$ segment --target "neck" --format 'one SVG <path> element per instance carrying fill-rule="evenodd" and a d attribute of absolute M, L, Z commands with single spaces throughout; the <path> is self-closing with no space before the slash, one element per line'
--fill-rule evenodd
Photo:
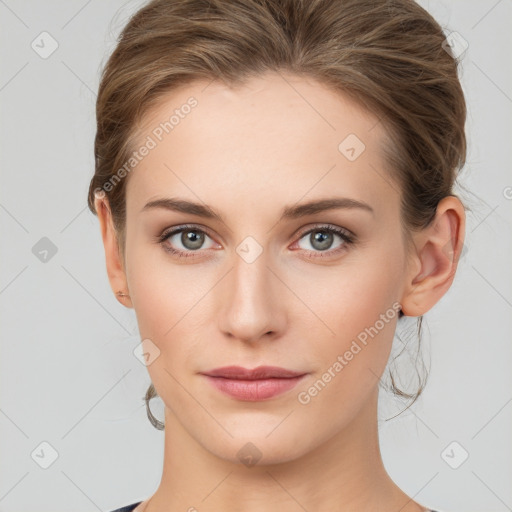
<path fill-rule="evenodd" d="M 160 484 L 144 512 L 205 511 L 213 512 L 227 510 L 242 512 L 295 512 L 301 508 L 310 511 L 350 511 L 399 510 L 403 512 L 420 512 L 424 510 L 397 487 L 386 472 L 380 454 L 377 423 L 377 405 L 378 389 L 350 425 L 331 438 L 308 452 L 304 456 L 290 461 L 263 466 L 258 464 L 248 467 L 241 463 L 219 458 L 208 451 L 189 435 L 170 410 L 166 408 L 164 466 Z"/>

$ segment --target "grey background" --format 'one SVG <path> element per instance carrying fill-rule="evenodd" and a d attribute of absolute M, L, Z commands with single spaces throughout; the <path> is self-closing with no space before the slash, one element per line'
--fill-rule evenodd
<path fill-rule="evenodd" d="M 150 381 L 146 369 L 131 353 L 139 342 L 134 314 L 115 301 L 108 284 L 97 219 L 86 208 L 87 187 L 93 172 L 93 140 L 95 133 L 95 97 L 101 68 L 114 45 L 117 34 L 141 2 L 118 0 L 28 1 L 0 0 L 1 73 L 0 78 L 1 146 L 0 228 L 1 232 L 0 304 L 1 318 L 0 403 L 0 511 L 108 511 L 125 504 L 145 499 L 157 489 L 161 473 L 163 436 L 148 423 L 142 398 Z M 472 193 L 460 193 L 472 211 L 468 213 L 466 250 L 454 283 L 445 297 L 425 317 L 424 341 L 427 365 L 431 358 L 430 380 L 418 403 L 392 421 L 383 421 L 404 407 L 383 393 L 380 414 L 381 449 L 386 467 L 397 484 L 420 503 L 448 512 L 497 511 L 512 510 L 512 397 L 511 374 L 512 350 L 511 223 L 512 219 L 511 130 L 512 93 L 510 64 L 512 0 L 421 1 L 448 31 L 458 31 L 470 45 L 464 55 L 461 77 L 468 101 L 468 161 L 460 181 Z M 45 30 L 59 43 L 56 51 L 44 60 L 30 45 Z M 457 470 L 451 468 L 441 454 L 452 441 L 458 442 L 449 460 L 459 460 L 464 449 L 470 456 Z M 47 237 L 58 251 L 41 262 L 42 238 Z M 47 470 L 39 466 L 52 454 L 41 442 L 49 442 L 59 456 Z M 162 419 L 158 402 L 152 409 Z"/>

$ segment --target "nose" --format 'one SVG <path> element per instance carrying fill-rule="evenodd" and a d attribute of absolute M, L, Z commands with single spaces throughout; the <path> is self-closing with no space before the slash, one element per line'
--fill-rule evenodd
<path fill-rule="evenodd" d="M 219 328 L 224 335 L 241 341 L 253 343 L 263 339 L 274 339 L 280 336 L 284 331 L 286 322 L 285 301 L 283 286 L 268 266 L 268 262 L 265 251 L 254 261 L 249 263 L 235 253 L 234 258 L 234 267 L 223 281 L 219 317 Z"/>

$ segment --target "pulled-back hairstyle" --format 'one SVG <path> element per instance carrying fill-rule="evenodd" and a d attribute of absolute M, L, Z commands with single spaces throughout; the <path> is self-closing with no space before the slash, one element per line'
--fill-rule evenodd
<path fill-rule="evenodd" d="M 108 200 L 120 249 L 123 255 L 126 212 L 125 194 L 127 179 L 119 179 L 118 171 L 128 161 L 135 148 L 137 127 L 146 112 L 168 93 L 195 80 L 218 80 L 232 86 L 241 85 L 250 78 L 268 71 L 285 72 L 313 79 L 334 90 L 348 96 L 380 119 L 392 144 L 384 150 L 390 178 L 401 190 L 401 221 L 407 240 L 411 231 L 426 228 L 434 217 L 439 200 L 452 194 L 456 175 L 465 163 L 466 149 L 465 126 L 466 108 L 457 70 L 457 62 L 448 51 L 443 30 L 430 14 L 412 0 L 153 0 L 136 12 L 121 33 L 116 47 L 103 70 L 97 101 L 97 131 L 95 139 L 95 173 L 90 184 L 88 199 L 89 208 L 95 214 L 94 195 L 101 192 Z M 390 371 L 393 393 L 416 400 L 426 384 L 426 376 L 415 394 L 399 390 Z M 151 414 L 148 401 L 157 393 L 151 383 L 145 397 L 149 419 L 155 427 L 162 429 L 164 425 Z M 418 318 L 418 332 L 421 340 L 422 317 Z"/>

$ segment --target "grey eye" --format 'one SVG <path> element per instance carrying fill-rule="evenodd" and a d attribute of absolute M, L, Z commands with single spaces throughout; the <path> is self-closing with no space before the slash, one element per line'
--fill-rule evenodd
<path fill-rule="evenodd" d="M 203 230 L 196 228 L 180 228 L 169 233 L 163 238 L 162 243 L 171 247 L 180 252 L 192 252 L 197 251 L 200 249 L 207 249 L 214 246 L 214 242 Z M 207 239 L 210 240 L 210 245 L 204 246 Z"/>
<path fill-rule="evenodd" d="M 328 249 L 332 246 L 333 242 L 333 234 L 323 231 L 317 231 L 310 234 L 310 241 L 313 247 L 319 250 L 324 250 Z"/>
<path fill-rule="evenodd" d="M 336 233 L 331 230 L 317 228 L 307 233 L 300 239 L 299 244 L 300 247 L 300 241 L 306 240 L 310 247 L 301 246 L 302 249 L 316 251 L 325 251 L 339 247 L 345 243 L 345 241 L 341 235 Z M 341 242 L 336 246 L 334 246 L 336 236 Z"/>
<path fill-rule="evenodd" d="M 195 250 L 201 248 L 205 238 L 205 234 L 195 230 L 186 230 L 181 233 L 180 240 L 184 247 L 191 250 Z"/>

